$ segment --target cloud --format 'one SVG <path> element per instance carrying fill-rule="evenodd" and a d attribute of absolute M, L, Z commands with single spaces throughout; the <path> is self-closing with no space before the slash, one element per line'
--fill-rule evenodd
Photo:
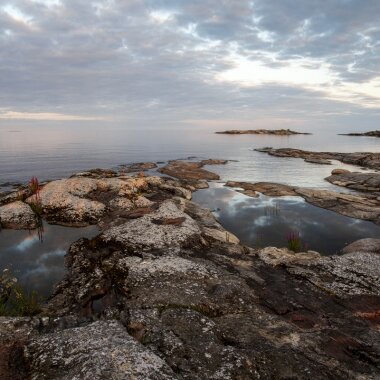
<path fill-rule="evenodd" d="M 65 114 L 53 113 L 33 113 L 23 112 L 7 111 L 5 112 L 0 112 L 0 119 L 11 120 L 38 120 L 43 121 L 41 120 L 60 121 L 81 121 L 102 120 L 106 120 L 106 118 L 99 117 L 83 116 L 78 116 Z"/>
<path fill-rule="evenodd" d="M 114 1 L 56 0 L 9 0 L 0 6 L 0 107 L 26 114 L 65 115 L 75 121 L 94 119 L 134 120 L 143 124 L 175 123 L 186 119 L 209 120 L 233 120 L 237 123 L 249 120 L 295 119 L 312 126 L 317 116 L 336 124 L 346 120 L 348 114 L 362 115 L 362 128 L 373 124 L 379 110 L 380 52 L 379 2 L 375 0 L 360 1 L 348 0 L 305 1 L 301 0 L 243 0 L 239 1 L 225 0 L 145 0 Z"/>

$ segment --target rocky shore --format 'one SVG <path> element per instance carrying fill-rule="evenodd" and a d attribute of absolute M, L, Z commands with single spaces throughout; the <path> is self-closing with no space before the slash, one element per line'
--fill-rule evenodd
<path fill-rule="evenodd" d="M 294 135 L 311 135 L 311 133 L 305 133 L 293 131 L 289 129 L 279 129 L 275 130 L 261 129 L 257 129 L 255 130 L 234 130 L 218 131 L 214 133 L 218 134 L 222 134 L 239 135 L 245 134 L 266 135 L 287 136 Z"/>
<path fill-rule="evenodd" d="M 380 137 L 380 130 L 375 130 L 377 131 L 372 131 L 361 133 L 353 133 L 341 134 L 339 135 L 348 136 L 359 136 L 376 137 Z"/>
<path fill-rule="evenodd" d="M 101 231 L 94 239 L 82 239 L 72 244 L 65 257 L 68 274 L 57 285 L 54 292 L 40 314 L 32 317 L 0 317 L 0 379 L 22 379 L 116 379 L 216 379 L 378 379 L 380 375 L 380 240 L 364 239 L 346 247 L 341 255 L 326 257 L 312 251 L 295 253 L 287 249 L 269 247 L 257 250 L 242 245 L 237 237 L 225 230 L 215 219 L 212 213 L 191 201 L 192 192 L 204 185 L 211 174 L 202 167 L 210 162 L 202 163 L 170 162 L 161 172 L 181 179 L 138 174 L 131 176 L 100 169 L 76 174 L 70 178 L 49 182 L 40 189 L 41 216 L 50 222 L 73 226 L 97 224 Z M 0 221 L 3 228 L 35 228 L 26 209 L 36 196 L 24 189 L 0 198 Z M 282 195 L 294 193 L 312 199 L 317 197 L 304 189 L 256 184 L 245 191 Z M 354 209 L 361 203 L 348 198 L 339 202 L 352 202 Z M 242 187 L 242 183 L 229 184 Z M 323 198 L 321 202 L 332 202 Z"/>
<path fill-rule="evenodd" d="M 380 170 L 380 153 L 361 152 L 349 153 L 323 152 L 314 152 L 297 149 L 287 148 L 273 149 L 275 148 L 267 147 L 269 148 L 256 149 L 254 150 L 278 157 L 301 158 L 308 162 L 319 163 L 326 164 L 330 160 L 336 160 L 345 163 L 371 169 Z"/>

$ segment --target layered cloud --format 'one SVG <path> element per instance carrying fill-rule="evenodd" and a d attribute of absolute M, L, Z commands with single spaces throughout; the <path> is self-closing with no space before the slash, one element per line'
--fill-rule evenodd
<path fill-rule="evenodd" d="M 355 124 L 356 120 L 366 120 L 369 127 L 375 124 L 380 108 L 380 2 L 373 0 L 327 0 L 323 1 L 283 0 L 193 0 L 113 0 L 1 0 L 0 8 L 0 108 L 8 110 L 0 114 L 1 119 L 11 119 L 18 115 L 33 119 L 81 120 L 96 119 L 149 123 L 154 121 L 175 123 L 188 122 L 211 124 L 230 120 L 233 125 L 255 123 L 268 126 L 271 121 L 282 120 L 309 125 L 322 120 L 332 124 L 347 123 Z"/>

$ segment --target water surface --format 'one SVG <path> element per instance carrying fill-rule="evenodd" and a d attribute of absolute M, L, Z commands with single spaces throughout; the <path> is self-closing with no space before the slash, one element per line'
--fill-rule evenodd
<path fill-rule="evenodd" d="M 336 167 L 354 168 L 340 163 L 330 166 L 325 166 L 307 163 L 299 159 L 273 157 L 263 153 L 255 152 L 254 149 L 269 146 L 276 148 L 285 147 L 299 148 L 316 151 L 338 151 L 342 152 L 365 151 L 380 152 L 380 139 L 368 137 L 358 137 L 336 136 L 337 131 L 315 130 L 313 135 L 277 136 L 253 135 L 240 135 L 236 136 L 215 134 L 215 129 L 206 129 L 197 127 L 189 128 L 180 127 L 176 129 L 134 129 L 127 126 L 121 127 L 106 125 L 79 125 L 70 123 L 62 125 L 44 124 L 40 126 L 25 126 L 0 127 L 0 182 L 29 180 L 31 176 L 37 176 L 40 180 L 60 178 L 82 170 L 97 167 L 108 168 L 127 163 L 146 161 L 164 161 L 196 155 L 199 159 L 210 158 L 223 158 L 236 161 L 224 166 L 213 166 L 212 170 L 221 174 L 223 180 L 270 181 L 302 186 L 329 188 L 333 186 L 322 180 Z"/>
<path fill-rule="evenodd" d="M 255 248 L 270 246 L 287 247 L 287 235 L 291 232 L 297 232 L 311 250 L 315 250 L 325 255 L 337 254 L 344 246 L 362 238 L 380 238 L 380 227 L 370 222 L 351 218 L 308 204 L 300 197 L 270 197 L 262 195 L 258 198 L 249 197 L 234 190 L 224 187 L 220 184 L 216 184 L 208 189 L 200 190 L 193 194 L 193 201 L 204 207 L 211 209 L 218 220 L 226 229 L 238 236 L 242 243 Z"/>
<path fill-rule="evenodd" d="M 46 297 L 50 295 L 56 283 L 63 278 L 66 270 L 64 264 L 64 257 L 70 244 L 82 237 L 90 238 L 95 236 L 100 232 L 96 226 L 92 226 L 81 228 L 75 228 L 44 224 L 43 241 L 41 242 L 37 230 L 0 230 L 0 269 L 9 269 L 14 277 L 16 277 L 23 288 L 29 291 L 35 290 L 42 296 Z"/>

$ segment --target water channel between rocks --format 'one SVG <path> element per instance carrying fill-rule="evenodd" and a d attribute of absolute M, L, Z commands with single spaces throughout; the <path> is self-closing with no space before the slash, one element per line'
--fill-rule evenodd
<path fill-rule="evenodd" d="M 338 253 L 344 246 L 361 238 L 380 238 L 380 226 L 370 222 L 344 216 L 309 204 L 300 197 L 270 197 L 263 195 L 257 198 L 248 197 L 235 190 L 225 187 L 220 183 L 212 183 L 209 189 L 199 190 L 193 194 L 193 201 L 206 208 L 212 210 L 218 221 L 229 231 L 238 236 L 242 243 L 255 248 L 268 246 L 287 247 L 287 235 L 291 232 L 299 233 L 302 239 L 311 250 L 317 251 L 324 255 L 330 255 Z"/>

